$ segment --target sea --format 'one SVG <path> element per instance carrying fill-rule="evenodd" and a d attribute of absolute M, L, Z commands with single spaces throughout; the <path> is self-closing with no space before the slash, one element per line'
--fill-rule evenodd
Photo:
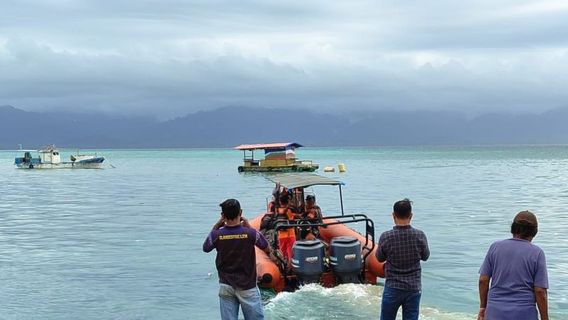
<path fill-rule="evenodd" d="M 219 203 L 228 198 L 240 199 L 245 217 L 254 218 L 265 210 L 273 185 L 263 174 L 237 173 L 243 154 L 231 149 L 176 149 L 172 150 L 90 150 L 106 157 L 105 169 L 21 170 L 14 168 L 15 151 L 0 151 L 0 319 L 219 319 L 218 280 L 214 262 L 216 253 L 203 253 L 201 244 L 220 214 Z M 346 173 L 318 173 L 344 181 L 342 191 L 345 214 L 362 213 L 373 219 L 377 235 L 392 228 L 392 204 L 405 197 L 413 201 L 413 225 L 427 233 L 432 256 L 423 265 L 421 319 L 476 319 L 478 308 L 478 271 L 490 243 L 511 237 L 509 231 L 513 216 L 519 211 L 529 209 L 539 217 L 539 232 L 533 242 L 546 252 L 550 285 L 549 300 L 551 319 L 568 319 L 568 146 L 420 146 L 416 147 L 308 148 L 298 149 L 298 157 L 320 163 L 319 167 L 345 165 Z M 308 285 L 295 292 L 264 296 L 266 319 L 379 319 L 383 279 L 376 285 L 343 285 L 333 288 Z M 312 188 L 325 215 L 340 214 L 339 193 L 337 187 L 322 186 Z M 63 150 L 61 155 L 67 159 L 71 153 Z"/>

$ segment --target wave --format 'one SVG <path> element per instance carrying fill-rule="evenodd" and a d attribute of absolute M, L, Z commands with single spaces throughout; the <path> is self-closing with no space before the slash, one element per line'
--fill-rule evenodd
<path fill-rule="evenodd" d="M 361 319 L 378 318 L 380 314 L 380 303 L 382 295 L 382 287 L 374 285 L 344 284 L 333 288 L 325 288 L 316 284 L 308 284 L 293 292 L 284 292 L 269 298 L 264 308 L 266 319 L 303 319 L 307 320 L 328 319 Z M 427 306 L 421 306 L 420 319 L 429 320 L 450 320 L 475 319 L 477 315 L 449 312 Z M 400 310 L 398 318 L 402 319 Z"/>

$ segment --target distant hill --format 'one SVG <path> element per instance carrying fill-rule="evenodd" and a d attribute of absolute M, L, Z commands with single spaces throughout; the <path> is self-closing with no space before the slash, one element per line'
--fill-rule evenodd
<path fill-rule="evenodd" d="M 243 143 L 282 141 L 296 141 L 313 146 L 423 145 L 480 144 L 568 144 L 568 108 L 563 108 L 536 115 L 519 115 L 487 114 L 470 120 L 460 113 L 427 111 L 407 112 L 371 112 L 354 115 L 327 115 L 304 110 L 293 110 L 238 107 L 230 107 L 198 112 L 164 122 L 143 118 L 119 118 L 98 114 L 52 113 L 27 112 L 10 106 L 0 106 L 0 149 L 15 149 L 20 143 L 26 148 L 36 148 L 52 143 L 64 147 L 99 148 L 173 148 L 196 147 L 228 147 Z"/>

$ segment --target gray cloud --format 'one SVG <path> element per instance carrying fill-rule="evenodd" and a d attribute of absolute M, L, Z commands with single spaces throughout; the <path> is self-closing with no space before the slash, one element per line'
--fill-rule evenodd
<path fill-rule="evenodd" d="M 568 5 L 561 1 L 480 1 L 470 4 L 447 0 L 433 2 L 415 1 L 352 1 L 343 3 L 292 1 L 276 4 L 259 1 L 64 1 L 30 1 L 2 1 L 0 8 L 0 104 L 10 104 L 30 110 L 69 110 L 148 115 L 170 118 L 198 110 L 234 105 L 295 108 L 311 108 L 322 111 L 415 109 L 460 110 L 472 114 L 489 111 L 536 112 L 566 105 L 568 94 L 564 88 L 568 80 L 568 42 L 561 31 L 568 30 Z"/>

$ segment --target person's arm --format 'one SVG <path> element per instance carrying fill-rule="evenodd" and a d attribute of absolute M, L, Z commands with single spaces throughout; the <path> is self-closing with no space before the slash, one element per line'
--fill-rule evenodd
<path fill-rule="evenodd" d="M 241 225 L 244 227 L 249 228 L 253 228 L 250 225 L 249 221 L 246 218 L 242 217 L 241 218 Z"/>
<path fill-rule="evenodd" d="M 215 240 L 217 236 L 216 233 L 219 232 L 215 229 L 211 231 L 205 240 L 203 244 L 203 251 L 207 253 L 212 251 L 215 247 Z"/>
<path fill-rule="evenodd" d="M 487 300 L 490 282 L 490 277 L 486 275 L 480 275 L 479 280 L 479 290 L 480 304 L 480 308 L 478 314 L 477 320 L 483 320 L 485 317 L 485 311 L 487 304 Z"/>
<path fill-rule="evenodd" d="M 213 250 L 215 247 L 216 231 L 221 228 L 225 224 L 225 220 L 223 216 L 221 216 L 219 220 L 214 224 L 212 229 L 208 236 L 203 244 L 203 251 L 207 253 Z"/>
<path fill-rule="evenodd" d="M 426 261 L 427 261 L 430 255 L 430 252 L 426 235 L 424 233 L 423 237 L 422 246 L 421 256 L 421 260 Z"/>
<path fill-rule="evenodd" d="M 547 290 L 546 288 L 536 287 L 534 287 L 535 294 L 537 306 L 540 314 L 540 320 L 549 320 L 548 311 Z"/>
<path fill-rule="evenodd" d="M 387 257 L 387 256 L 384 250 L 384 242 L 383 237 L 382 235 L 379 239 L 378 247 L 375 255 L 376 255 L 377 260 L 380 262 L 385 262 Z"/>
<path fill-rule="evenodd" d="M 222 215 L 219 219 L 214 225 L 212 229 L 213 230 L 217 230 L 221 228 L 221 227 L 225 225 L 225 219 Z"/>

